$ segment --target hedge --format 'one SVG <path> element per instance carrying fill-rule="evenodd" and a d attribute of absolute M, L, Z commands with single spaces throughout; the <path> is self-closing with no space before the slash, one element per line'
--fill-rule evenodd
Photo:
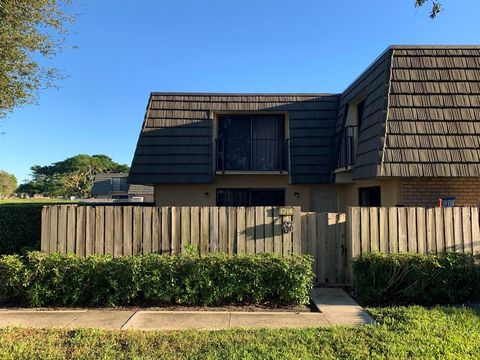
<path fill-rule="evenodd" d="M 241 255 L 230 256 L 222 254 L 214 254 L 200 257 L 192 253 L 172 256 L 153 254 L 113 258 L 107 255 L 95 255 L 83 258 L 72 255 L 48 254 L 38 252 L 30 252 L 27 256 L 7 255 L 0 257 L 0 304 L 16 306 L 103 306 L 140 305 L 157 306 L 178 304 L 185 305 L 262 304 L 282 305 L 307 304 L 313 279 L 311 256 L 299 255 L 283 258 L 273 254 Z"/>
<path fill-rule="evenodd" d="M 365 304 L 372 305 L 408 305 L 412 304 L 425 305 L 462 303 L 480 300 L 480 266 L 473 255 L 449 252 L 439 255 L 423 255 L 408 253 L 367 253 L 353 260 L 353 267 L 355 291 L 360 301 Z"/>
<path fill-rule="evenodd" d="M 18 253 L 27 250 L 40 250 L 41 226 L 41 212 L 43 204 L 14 204 L 0 205 L 0 254 L 7 254 Z"/>

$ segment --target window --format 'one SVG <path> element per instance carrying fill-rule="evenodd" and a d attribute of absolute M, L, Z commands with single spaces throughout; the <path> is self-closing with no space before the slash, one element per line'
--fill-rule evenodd
<path fill-rule="evenodd" d="M 285 206 L 285 189 L 217 189 L 217 206 Z"/>
<path fill-rule="evenodd" d="M 113 177 L 115 178 L 111 178 L 112 184 L 112 191 L 116 192 L 119 191 L 125 191 L 127 183 L 126 182 L 126 178 L 124 177 Z"/>
<path fill-rule="evenodd" d="M 363 118 L 365 105 L 365 99 L 363 100 L 357 104 L 357 123 L 358 129 L 361 129 L 361 126 Z"/>
<path fill-rule="evenodd" d="M 368 187 L 364 188 L 359 188 L 359 206 L 364 206 L 377 207 L 381 206 L 381 191 L 380 187 Z"/>
<path fill-rule="evenodd" d="M 218 115 L 217 163 L 217 170 L 222 171 L 286 171 L 288 163 L 287 158 L 287 144 L 285 138 L 285 116 L 282 114 L 259 114 L 255 115 Z"/>

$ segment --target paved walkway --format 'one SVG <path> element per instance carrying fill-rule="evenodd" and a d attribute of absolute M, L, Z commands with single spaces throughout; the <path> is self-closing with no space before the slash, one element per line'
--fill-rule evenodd
<path fill-rule="evenodd" d="M 313 313 L 273 312 L 237 312 L 227 311 L 223 312 L 205 311 L 159 311 L 137 310 L 55 310 L 51 311 L 35 310 L 0 310 L 0 327 L 15 326 L 42 328 L 48 327 L 63 328 L 96 328 L 118 330 L 136 329 L 141 330 L 174 330 L 191 329 L 214 330 L 238 327 L 259 328 L 308 327 L 339 325 L 359 325 L 372 322 L 371 318 L 341 289 L 319 288 L 312 291 L 312 299 L 321 312 Z"/>

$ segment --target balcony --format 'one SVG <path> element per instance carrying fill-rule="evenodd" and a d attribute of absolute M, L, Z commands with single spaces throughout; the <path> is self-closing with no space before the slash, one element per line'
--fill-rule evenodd
<path fill-rule="evenodd" d="M 221 173 L 232 172 L 273 172 L 286 173 L 288 170 L 288 139 L 261 139 L 227 138 L 216 139 L 216 170 Z"/>
<path fill-rule="evenodd" d="M 358 131 L 358 126 L 347 126 L 340 132 L 336 135 L 340 138 L 340 144 L 339 155 L 337 163 L 336 171 L 338 172 L 347 170 L 351 170 L 354 165 L 355 158 L 356 154 L 357 141 Z"/>

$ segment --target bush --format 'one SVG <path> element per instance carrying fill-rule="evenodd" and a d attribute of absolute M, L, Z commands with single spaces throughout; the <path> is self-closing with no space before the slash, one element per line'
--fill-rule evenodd
<path fill-rule="evenodd" d="M 40 250 L 41 226 L 41 212 L 43 204 L 19 204 L 9 205 L 0 205 L 0 254 L 9 254 L 21 252 L 23 250 Z"/>
<path fill-rule="evenodd" d="M 463 303 L 480 299 L 480 267 L 472 255 L 449 252 L 441 255 L 422 255 L 407 253 L 388 254 L 380 253 L 367 253 L 354 260 L 353 265 L 355 284 L 355 290 L 359 298 L 363 303 L 372 305 L 387 304 L 416 304 L 423 305 Z"/>
<path fill-rule="evenodd" d="M 40 306 L 111 306 L 137 304 L 135 305 L 199 305 L 254 304 L 268 303 L 276 305 L 302 304 L 307 302 L 313 278 L 311 257 L 297 255 L 287 258 L 281 258 L 273 254 L 245 255 L 228 256 L 223 254 L 216 254 L 200 257 L 192 253 L 173 256 L 153 254 L 138 256 L 113 258 L 107 255 L 94 255 L 83 259 L 73 255 L 47 254 L 39 252 L 33 252 L 24 257 L 16 255 L 0 257 L 0 303 L 9 305 Z"/>

